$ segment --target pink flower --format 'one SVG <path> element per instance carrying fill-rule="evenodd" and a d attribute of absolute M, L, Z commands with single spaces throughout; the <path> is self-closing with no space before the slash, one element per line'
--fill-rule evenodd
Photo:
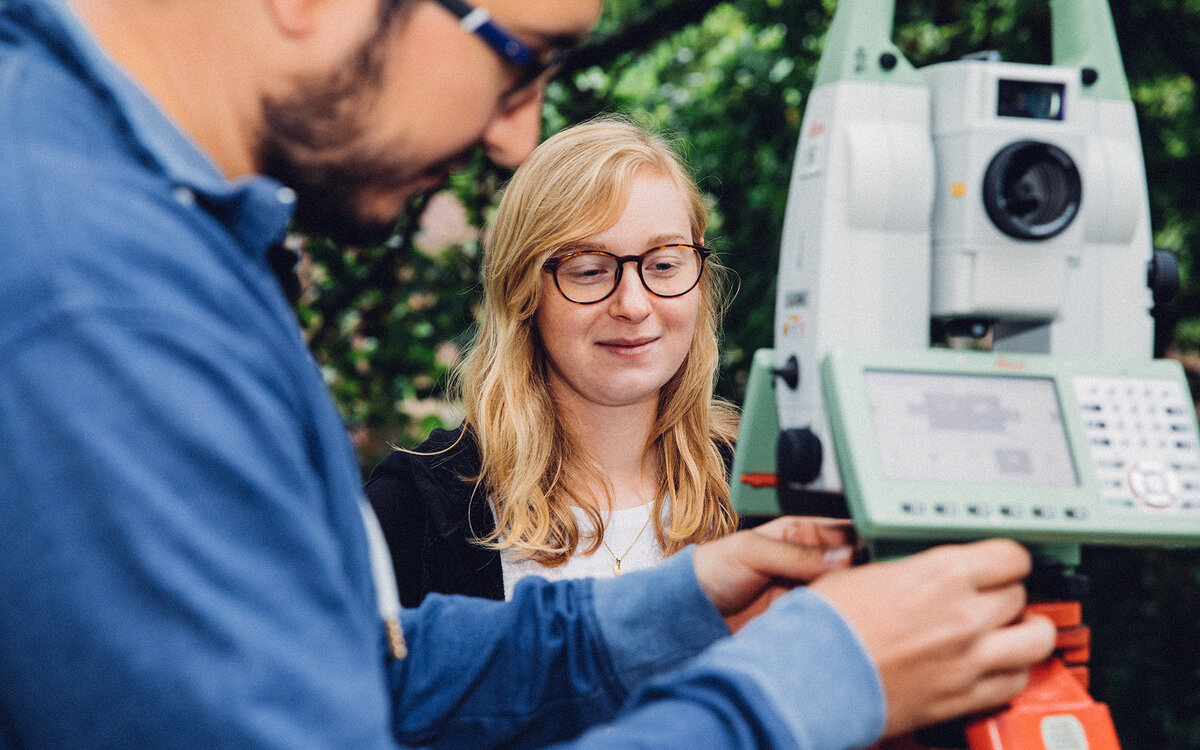
<path fill-rule="evenodd" d="M 455 366 L 458 362 L 461 356 L 461 349 L 451 341 L 443 341 L 436 347 L 434 355 L 436 365 L 448 368 Z"/>
<path fill-rule="evenodd" d="M 419 251 L 430 257 L 436 257 L 456 245 L 473 241 L 479 238 L 479 229 L 470 224 L 466 208 L 452 191 L 443 190 L 430 197 L 419 219 L 419 228 L 413 237 L 414 244 Z"/>

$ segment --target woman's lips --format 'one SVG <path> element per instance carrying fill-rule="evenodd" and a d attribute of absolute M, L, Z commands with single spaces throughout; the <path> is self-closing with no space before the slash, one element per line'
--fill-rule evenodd
<path fill-rule="evenodd" d="M 604 340 L 597 342 L 599 346 L 614 353 L 624 355 L 634 355 L 639 354 L 648 349 L 652 344 L 658 340 L 657 337 L 641 337 L 629 339 L 624 338 Z"/>

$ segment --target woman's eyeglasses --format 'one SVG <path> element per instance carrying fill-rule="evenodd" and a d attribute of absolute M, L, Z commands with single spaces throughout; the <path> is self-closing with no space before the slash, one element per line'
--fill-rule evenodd
<path fill-rule="evenodd" d="M 699 283 L 706 259 L 713 251 L 702 246 L 686 244 L 669 244 L 652 248 L 639 255 L 619 256 L 603 251 L 577 251 L 548 259 L 543 265 L 544 270 L 553 274 L 556 287 L 567 300 L 580 304 L 593 304 L 605 300 L 615 292 L 620 283 L 624 264 L 634 262 L 643 285 L 650 293 L 663 298 L 679 297 L 690 291 Z"/>

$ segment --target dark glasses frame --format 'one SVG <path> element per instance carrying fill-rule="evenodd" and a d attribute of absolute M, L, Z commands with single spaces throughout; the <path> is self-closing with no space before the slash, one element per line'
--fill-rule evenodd
<path fill-rule="evenodd" d="M 484 8 L 472 6 L 463 0 L 432 0 L 458 18 L 463 29 L 477 36 L 508 64 L 519 71 L 518 79 L 501 97 L 507 99 L 534 82 L 547 72 L 560 66 L 568 51 L 564 49 L 553 49 L 544 58 L 532 47 L 491 19 L 490 13 Z"/>
<path fill-rule="evenodd" d="M 620 286 L 624 265 L 629 262 L 636 263 L 639 280 L 649 293 L 659 298 L 670 299 L 682 296 L 693 290 L 700 282 L 706 265 L 705 261 L 714 252 L 709 248 L 691 243 L 669 243 L 653 247 L 637 255 L 620 256 L 606 251 L 594 250 L 582 250 L 547 259 L 542 265 L 543 270 L 552 273 L 556 288 L 563 297 L 573 303 L 583 305 L 597 304 L 611 297 Z M 581 255 L 603 255 L 613 258 L 617 262 L 613 285 L 608 293 L 599 299 L 583 302 L 573 299 L 564 292 L 559 282 L 557 271 L 560 265 L 569 259 Z M 696 251 L 699 257 L 699 266 L 696 278 L 687 289 L 679 293 L 667 295 L 656 292 L 647 284 L 643 272 L 642 262 L 647 255 L 661 249 L 671 247 L 686 247 Z"/>

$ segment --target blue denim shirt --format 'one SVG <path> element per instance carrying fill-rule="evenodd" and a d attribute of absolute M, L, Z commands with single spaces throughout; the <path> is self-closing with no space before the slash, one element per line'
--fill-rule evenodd
<path fill-rule="evenodd" d="M 883 727 L 882 695 L 877 674 L 850 629 L 821 597 L 798 590 L 733 639 L 698 587 L 687 551 L 654 570 L 603 582 L 527 583 L 510 604 L 438 596 L 402 617 L 410 655 L 400 662 L 386 656 L 359 507 L 359 475 L 345 431 L 264 256 L 288 226 L 294 194 L 263 176 L 231 182 L 106 55 L 62 0 L 0 0 L 0 748 L 366 748 L 432 744 L 446 747 L 535 746 L 566 740 L 579 747 L 848 747 L 869 742 Z"/>

